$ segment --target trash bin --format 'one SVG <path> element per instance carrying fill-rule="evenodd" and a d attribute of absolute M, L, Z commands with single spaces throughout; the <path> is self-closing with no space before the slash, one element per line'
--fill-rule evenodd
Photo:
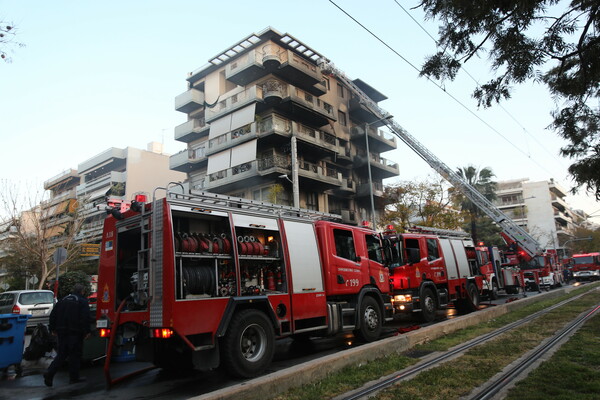
<path fill-rule="evenodd" d="M 7 374 L 8 369 L 11 365 L 15 365 L 15 370 L 18 376 L 21 374 L 21 363 L 23 355 L 24 345 L 24 338 L 27 322 L 30 315 L 14 314 L 0 314 L 0 370 L 2 370 L 3 376 Z"/>

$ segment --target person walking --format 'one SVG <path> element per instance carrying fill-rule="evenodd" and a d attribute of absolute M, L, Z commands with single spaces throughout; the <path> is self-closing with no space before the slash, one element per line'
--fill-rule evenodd
<path fill-rule="evenodd" d="M 83 340 L 90 336 L 90 313 L 89 302 L 83 295 L 85 289 L 83 285 L 78 283 L 74 285 L 70 294 L 59 301 L 54 307 L 51 313 L 49 323 L 49 329 L 51 333 L 57 336 L 58 346 L 57 355 L 46 371 L 43 375 L 45 385 L 51 387 L 53 384 L 53 378 L 60 367 L 68 360 L 69 368 L 70 384 L 79 383 L 85 381 L 80 376 L 80 367 L 83 345 Z"/>

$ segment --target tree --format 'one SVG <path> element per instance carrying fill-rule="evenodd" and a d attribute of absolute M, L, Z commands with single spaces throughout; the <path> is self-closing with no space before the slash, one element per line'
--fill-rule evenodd
<path fill-rule="evenodd" d="M 470 164 L 469 166 L 457 169 L 457 173 L 470 185 L 484 196 L 488 200 L 493 201 L 496 197 L 495 192 L 496 184 L 493 180 L 494 174 L 490 168 L 486 167 L 479 170 Z M 452 189 L 451 192 L 457 205 L 459 205 L 462 211 L 468 215 L 469 228 L 465 230 L 470 231 L 473 240 L 477 241 L 480 239 L 478 235 L 478 223 L 481 218 L 487 218 L 481 211 L 478 206 L 473 203 L 470 199 L 460 192 Z"/>
<path fill-rule="evenodd" d="M 596 252 L 600 251 L 600 228 L 592 229 L 581 227 L 575 230 L 573 239 L 583 239 L 581 240 L 571 240 L 567 244 L 570 254 L 585 253 Z M 585 238 L 592 238 L 589 240 L 583 238 Z"/>
<path fill-rule="evenodd" d="M 35 193 L 22 193 L 19 187 L 4 180 L 0 188 L 0 211 L 3 216 L 6 235 L 0 243 L 1 250 L 5 255 L 2 262 L 8 271 L 13 277 L 13 282 L 19 282 L 27 277 L 34 276 L 38 277 L 38 289 L 44 288 L 45 283 L 57 269 L 53 262 L 53 255 L 58 247 L 64 247 L 67 251 L 67 257 L 64 263 L 65 270 L 80 265 L 80 246 L 75 240 L 83 222 L 80 204 L 73 200 L 53 204 L 43 199 L 43 194 Z"/>
<path fill-rule="evenodd" d="M 543 82 L 557 101 L 556 109 L 552 113 L 554 120 L 551 126 L 556 132 L 570 143 L 561 149 L 561 154 L 575 160 L 568 169 L 576 184 L 572 192 L 583 186 L 600 200 L 600 139 L 599 131 L 600 117 L 598 106 L 600 95 L 600 5 L 597 1 L 581 0 L 564 1 L 556 0 L 510 0 L 469 2 L 458 0 L 423 0 L 418 4 L 425 12 L 426 18 L 441 20 L 438 43 L 439 51 L 426 59 L 420 75 L 442 80 L 455 78 L 461 66 L 473 58 L 487 53 L 494 72 L 493 77 L 487 82 L 476 87 L 473 94 L 480 106 L 489 107 L 511 97 L 514 84 L 521 84 L 528 81 Z"/>
<path fill-rule="evenodd" d="M 459 212 L 451 208 L 451 201 L 447 193 L 445 181 L 438 179 L 428 178 L 422 181 L 403 181 L 393 185 L 385 186 L 384 195 L 388 204 L 381 220 L 382 225 L 392 224 L 400 232 L 413 225 L 420 225 L 446 229 L 458 229 L 462 222 L 462 217 Z"/>
<path fill-rule="evenodd" d="M 0 58 L 6 62 L 11 62 L 11 58 L 7 52 L 10 47 L 14 46 L 23 47 L 24 44 L 16 41 L 16 29 L 14 24 L 4 22 L 0 20 Z"/>

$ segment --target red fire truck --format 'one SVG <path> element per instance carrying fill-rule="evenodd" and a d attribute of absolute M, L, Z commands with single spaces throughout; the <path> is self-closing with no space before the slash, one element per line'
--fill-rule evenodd
<path fill-rule="evenodd" d="M 502 252 L 495 246 L 486 246 L 482 243 L 478 243 L 480 246 L 476 247 L 477 256 L 480 266 L 480 271 L 483 276 L 483 294 L 493 300 L 497 299 L 499 290 L 503 290 L 508 294 L 516 294 L 523 285 L 523 280 L 520 274 L 520 269 L 516 266 L 509 265 L 502 256 Z"/>
<path fill-rule="evenodd" d="M 574 254 L 572 257 L 572 268 L 573 276 L 577 281 L 590 280 L 600 280 L 600 252 L 593 252 L 589 253 Z"/>
<path fill-rule="evenodd" d="M 275 338 L 333 335 L 343 331 L 352 331 L 366 342 L 378 339 L 384 321 L 392 319 L 389 272 L 384 263 L 381 237 L 369 229 L 332 222 L 335 215 L 207 193 L 188 195 L 175 193 L 172 186 L 166 190 L 166 197 L 149 203 L 134 201 L 126 213 L 115 209 L 106 219 L 103 234 L 98 283 L 97 326 L 103 336 L 110 338 L 105 367 L 107 372 L 112 356 L 121 357 L 135 346 L 135 359 L 149 361 L 162 368 L 192 368 L 207 370 L 223 365 L 228 372 L 241 378 L 258 375 L 272 360 Z"/>
<path fill-rule="evenodd" d="M 468 235 L 461 232 L 425 227 L 414 227 L 409 233 L 399 234 L 389 231 L 384 234 L 384 243 L 393 249 L 392 254 L 393 260 L 390 265 L 390 273 L 393 289 L 393 304 L 396 312 L 416 312 L 426 322 L 434 321 L 437 309 L 444 309 L 452 302 L 460 312 L 469 312 L 478 309 L 483 278 L 480 274 L 474 245 Z"/>

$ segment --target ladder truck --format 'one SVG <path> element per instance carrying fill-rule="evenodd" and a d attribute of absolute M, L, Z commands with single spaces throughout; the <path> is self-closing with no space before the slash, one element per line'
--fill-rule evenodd
<path fill-rule="evenodd" d="M 393 320 L 389 276 L 380 235 L 370 229 L 338 223 L 338 215 L 209 193 L 184 194 L 175 183 L 166 187 L 166 197 L 149 201 L 143 196 L 132 202 L 129 210 L 111 209 L 104 224 L 98 279 L 97 326 L 101 336 L 109 339 L 104 370 L 109 385 L 114 382 L 110 373 L 111 360 L 133 359 L 149 362 L 160 368 L 209 370 L 221 366 L 230 374 L 239 377 L 251 377 L 260 374 L 269 364 L 273 355 L 276 339 L 290 337 L 303 339 L 312 336 L 330 336 L 349 331 L 368 343 L 379 338 L 383 322 Z"/>
<path fill-rule="evenodd" d="M 507 254 L 510 261 L 507 266 L 521 268 L 521 280 L 525 279 L 522 270 L 526 269 L 537 284 L 548 287 L 555 284 L 560 284 L 562 275 L 553 259 L 532 236 L 494 205 L 484 196 L 444 163 L 406 130 L 393 120 L 392 115 L 379 106 L 339 69 L 327 59 L 321 58 L 318 63 L 323 74 L 332 75 L 347 87 L 358 99 L 362 106 L 372 114 L 375 121 L 380 121 L 385 125 L 402 141 L 438 173 L 463 194 L 502 229 L 501 235 L 511 251 Z"/>

